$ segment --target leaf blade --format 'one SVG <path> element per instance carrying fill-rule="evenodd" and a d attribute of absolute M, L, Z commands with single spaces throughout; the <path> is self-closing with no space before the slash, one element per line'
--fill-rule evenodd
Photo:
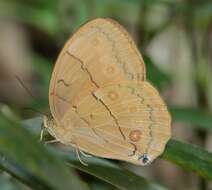
<path fill-rule="evenodd" d="M 173 106 L 169 106 L 169 109 L 171 114 L 174 121 L 188 123 L 188 124 L 192 124 L 192 127 L 200 129 L 212 130 L 212 115 L 209 113 L 203 110 L 197 109 L 198 108 L 181 107 Z"/>
<path fill-rule="evenodd" d="M 211 180 L 212 180 L 212 154 L 198 146 L 187 143 L 185 143 L 175 140 L 170 140 L 167 144 L 166 148 L 162 156 L 162 158 L 167 160 L 187 170 L 193 171 L 193 172 L 206 179 Z"/>
<path fill-rule="evenodd" d="M 0 151 L 3 156 L 4 154 L 4 159 L 0 161 L 2 170 L 3 169 L 7 168 L 9 172 L 14 174 L 14 176 L 25 177 L 25 182 L 33 186 L 37 189 L 52 189 L 54 190 L 61 189 L 61 183 L 64 190 L 68 190 L 71 188 L 75 189 L 75 188 L 83 190 L 88 189 L 85 184 L 81 182 L 77 176 L 72 172 L 68 170 L 58 157 L 54 156 L 50 153 L 39 143 L 37 141 L 35 137 L 23 128 L 19 126 L 19 124 L 6 118 L 0 114 Z M 29 180 L 34 179 L 31 181 Z"/>

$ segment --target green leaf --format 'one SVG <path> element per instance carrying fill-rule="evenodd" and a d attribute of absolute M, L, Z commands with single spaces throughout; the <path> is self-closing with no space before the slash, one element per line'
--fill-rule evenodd
<path fill-rule="evenodd" d="M 170 140 L 167 145 L 164 154 L 163 152 L 162 158 L 163 158 L 170 161 L 187 170 L 188 170 L 192 171 L 206 179 L 212 180 L 212 154 L 205 150 L 200 147 L 191 144 L 180 142 L 176 140 Z"/>
<path fill-rule="evenodd" d="M 71 168 L 75 168 L 94 176 L 119 188 L 120 189 L 136 190 L 141 188 L 146 189 L 157 190 L 164 189 L 162 186 L 149 182 L 144 178 L 126 170 L 118 166 L 107 160 L 93 157 L 85 160 L 89 165 L 88 167 L 82 165 L 76 157 L 76 155 L 72 152 L 63 152 L 63 151 L 50 148 L 48 150 L 36 141 L 32 135 L 23 128 L 18 127 L 16 123 L 15 127 L 13 122 L 7 122 L 7 120 L 0 118 L 0 129 L 2 132 L 0 135 L 0 152 L 3 152 L 7 159 L 0 159 L 0 167 L 28 185 L 37 189 L 43 189 L 38 185 L 43 185 L 42 182 L 58 189 L 63 183 L 63 189 L 67 189 L 71 186 L 75 189 L 80 189 L 80 187 L 73 187 L 73 181 L 76 176 L 71 177 L 67 170 L 58 159 L 57 156 L 68 162 L 71 166 Z M 28 127 L 28 130 L 31 130 L 37 134 L 40 129 L 41 120 L 39 119 L 27 120 L 24 125 L 24 127 Z M 55 153 L 55 157 L 51 156 Z M 28 177 L 30 173 L 31 178 Z M 35 128 L 37 128 L 37 132 L 36 132 Z"/>
<path fill-rule="evenodd" d="M 71 167 L 75 168 L 94 176 L 111 184 L 115 186 L 120 189 L 140 189 L 140 187 L 144 187 L 144 189 L 165 189 L 157 184 L 152 183 L 141 177 L 134 174 L 107 160 L 99 158 L 94 157 L 90 158 L 81 158 L 90 165 L 87 167 L 82 165 L 73 153 L 61 151 L 61 150 L 51 148 L 52 153 L 61 158 L 69 163 Z M 201 176 L 207 179 L 212 179 L 212 154 L 201 148 L 194 145 L 189 144 L 181 142 L 174 140 L 170 140 L 167 145 L 164 153 L 161 157 L 189 171 L 192 171 Z M 39 131 L 41 122 L 40 118 L 35 118 L 37 119 L 28 120 L 24 126 L 33 131 Z M 23 142 L 30 144 L 31 140 L 31 137 L 27 136 L 29 138 L 22 138 Z M 0 142 L 0 150 L 2 149 Z M 25 154 L 26 157 L 26 151 L 23 151 Z M 38 146 L 34 144 L 35 147 Z M 5 167 L 8 169 L 9 167 Z M 17 171 L 21 171 L 17 169 Z"/>
<path fill-rule="evenodd" d="M 189 171 L 192 171 L 201 176 L 207 179 L 212 179 L 212 154 L 200 147 L 186 143 L 181 142 L 174 140 L 170 140 L 167 145 L 165 151 L 162 156 L 162 158 L 163 158 L 170 161 L 175 164 Z M 70 153 L 69 155 L 66 159 L 70 161 L 73 160 L 73 166 L 81 170 L 88 170 L 85 172 L 90 173 L 94 172 L 94 176 L 96 171 L 95 169 L 91 171 L 89 167 L 84 167 L 76 161 L 75 162 L 73 158 Z M 28 124 L 25 123 L 25 128 L 31 122 L 35 123 L 38 122 L 37 126 L 41 126 L 40 125 L 41 120 L 38 118 L 34 118 L 36 119 L 28 120 L 27 122 Z M 92 158 L 91 160 L 87 160 L 85 161 L 90 161 L 89 164 L 100 162 L 105 162 L 101 160 L 103 159 Z M 35 131 L 36 126 L 34 126 L 32 131 Z M 105 179 L 106 181 L 109 179 Z M 102 176 L 106 177 L 105 175 Z"/>
<path fill-rule="evenodd" d="M 205 2 L 197 5 L 195 12 L 194 10 L 193 22 L 195 23 L 193 23 L 196 27 L 204 29 L 207 31 L 207 28 L 210 26 L 212 18 L 212 3 L 211 1 Z"/>
<path fill-rule="evenodd" d="M 24 182 L 34 188 L 40 190 L 48 189 L 53 190 L 57 190 L 61 189 L 61 184 L 63 190 L 77 189 L 86 190 L 89 188 L 83 183 L 81 181 L 73 171 L 68 169 L 64 164 L 57 156 L 53 156 L 42 144 L 38 143 L 38 140 L 31 134 L 23 128 L 17 123 L 6 118 L 0 114 L 0 150 L 1 156 L 0 163 L 0 167 L 14 176 L 16 176 Z"/>
<path fill-rule="evenodd" d="M 4 175 L 7 173 L 3 172 L 0 175 L 0 184 L 1 190 L 22 190 L 24 189 L 24 185 L 17 181 L 18 180 L 13 180 L 12 178 L 7 175 Z"/>
<path fill-rule="evenodd" d="M 170 106 L 169 109 L 171 114 L 174 121 L 180 122 L 184 122 L 193 125 L 191 126 L 199 129 L 203 129 L 212 130 L 212 115 L 205 111 L 200 109 L 194 108 L 178 107 L 174 106 Z"/>
<path fill-rule="evenodd" d="M 40 30 L 44 31 L 50 35 L 50 36 L 54 36 L 58 30 L 58 18 L 56 13 L 55 15 L 56 9 L 56 3 L 54 4 L 52 3 L 50 4 L 54 6 L 48 6 L 44 7 L 44 6 L 40 4 L 34 5 L 36 4 L 27 4 L 26 2 L 22 2 L 10 0 L 6 1 L 2 1 L 1 3 L 1 7 L 3 7 L 3 11 L 2 11 L 1 15 L 10 17 L 14 18 L 20 22 L 33 26 L 39 29 Z"/>
<path fill-rule="evenodd" d="M 169 84 L 171 80 L 171 77 L 167 74 L 161 70 L 155 65 L 154 64 L 150 58 L 151 57 L 145 56 L 144 55 L 144 60 L 146 68 L 147 75 L 147 79 L 154 84 L 157 88 L 162 89 L 164 86 Z"/>
<path fill-rule="evenodd" d="M 162 157 L 163 158 L 170 161 L 179 166 L 189 171 L 192 171 L 201 176 L 207 179 L 211 179 L 212 181 L 212 154 L 200 147 L 186 143 L 181 142 L 174 140 L 171 139 L 168 143 Z M 92 168 L 91 172 L 89 168 L 90 167 L 85 167 L 80 164 L 77 164 L 77 160 L 76 162 L 73 157 L 70 154 L 65 156 L 65 159 L 71 161 L 69 162 L 74 161 L 74 163 L 72 163 L 75 167 L 88 173 L 92 173 L 94 175 L 99 175 L 99 171 Z M 92 158 L 91 160 L 87 160 L 85 161 L 90 161 L 89 164 L 96 163 L 98 166 L 97 162 L 98 163 L 105 162 L 101 160 L 103 159 L 97 158 Z M 31 120 L 35 123 L 36 123 L 36 119 L 38 123 L 42 121 L 38 118 L 30 120 L 27 121 L 29 124 Z M 34 125 L 33 131 L 35 131 L 35 127 Z M 103 176 L 106 177 L 105 173 Z M 106 181 L 109 179 L 105 179 Z"/>
<path fill-rule="evenodd" d="M 108 160 L 103 159 L 94 157 L 90 158 L 84 158 L 83 156 L 84 161 L 89 165 L 87 166 L 82 165 L 78 160 L 77 161 L 75 155 L 66 152 L 61 152 L 61 156 L 69 163 L 71 167 L 73 167 L 82 171 L 98 178 L 113 185 L 119 189 L 136 190 L 144 189 L 147 190 L 152 190 L 156 189 L 161 190 L 167 189 L 166 188 L 148 181 L 144 178 L 133 173 L 123 168 L 118 165 L 108 161 Z"/>

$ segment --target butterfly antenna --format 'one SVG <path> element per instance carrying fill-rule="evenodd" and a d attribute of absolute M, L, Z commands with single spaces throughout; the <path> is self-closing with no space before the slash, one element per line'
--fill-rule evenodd
<path fill-rule="evenodd" d="M 25 85 L 22 80 L 21 80 L 19 76 L 15 75 L 15 77 L 20 84 L 25 90 L 30 97 L 35 101 L 37 102 L 37 100 L 31 92 Z M 43 113 L 40 111 L 33 108 L 25 108 L 23 109 L 27 109 L 35 112 L 38 113 L 43 116 L 43 115 L 47 115 L 44 113 Z"/>
<path fill-rule="evenodd" d="M 25 85 L 21 79 L 16 75 L 15 76 L 15 77 L 21 85 L 31 97 L 35 100 L 36 100 L 36 99 L 31 92 Z"/>
<path fill-rule="evenodd" d="M 41 115 L 41 116 L 45 115 L 47 115 L 42 112 L 33 108 L 27 107 L 22 109 L 26 110 L 30 110 Z"/>
<path fill-rule="evenodd" d="M 43 141 L 44 131 L 44 125 L 43 122 L 41 126 L 40 138 L 39 139 L 41 143 Z"/>

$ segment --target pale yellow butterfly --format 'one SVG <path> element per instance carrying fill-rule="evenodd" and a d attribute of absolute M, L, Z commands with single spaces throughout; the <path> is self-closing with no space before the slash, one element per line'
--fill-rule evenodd
<path fill-rule="evenodd" d="M 121 160 L 141 165 L 145 165 L 151 162 L 162 153 L 171 134 L 171 118 L 164 103 L 155 89 L 146 81 L 145 68 L 143 60 L 132 39 L 123 27 L 113 20 L 100 18 L 90 21 L 81 27 L 66 44 L 60 54 L 55 66 L 50 83 L 49 92 L 49 103 L 52 116 L 44 117 L 44 125 L 47 129 L 57 140 L 66 145 L 73 145 L 78 149 L 87 153 L 101 157 Z"/>

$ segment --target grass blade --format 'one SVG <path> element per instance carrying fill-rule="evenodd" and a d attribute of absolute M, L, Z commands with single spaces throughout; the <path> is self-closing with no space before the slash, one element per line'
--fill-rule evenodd
<path fill-rule="evenodd" d="M 212 154 L 198 146 L 186 143 L 181 142 L 176 140 L 170 140 L 167 145 L 165 151 L 161 157 L 187 170 L 192 171 L 206 179 L 212 180 Z"/>
<path fill-rule="evenodd" d="M 57 157 L 52 155 L 42 144 L 38 143 L 38 140 L 31 134 L 23 128 L 19 126 L 19 124 L 8 119 L 1 115 L 0 116 L 0 151 L 2 158 L 0 162 L 1 168 L 7 171 L 13 175 L 23 179 L 22 181 L 25 182 L 32 187 L 39 190 L 49 189 L 50 190 L 57 190 L 61 189 L 61 184 L 63 190 L 77 189 L 86 190 L 88 189 L 86 185 L 76 176 L 74 172 L 69 171 L 62 161 Z"/>
<path fill-rule="evenodd" d="M 171 139 L 168 143 L 166 147 L 165 151 L 162 156 L 162 158 L 172 162 L 173 163 L 189 171 L 192 171 L 197 174 L 207 179 L 212 179 L 212 153 L 207 152 L 207 151 L 200 147 L 190 144 L 174 140 Z M 41 124 L 41 119 L 39 118 L 33 118 L 35 119 L 31 119 L 26 122 L 25 123 L 25 127 L 27 126 L 33 130 L 34 132 L 37 125 L 38 129 Z M 80 168 L 84 166 L 79 165 L 79 166 L 76 164 L 78 163 L 73 163 L 74 167 L 78 167 L 79 170 L 83 170 L 86 168 Z M 71 160 L 71 154 L 70 157 L 66 159 Z M 93 171 L 89 171 L 89 167 L 87 173 L 89 173 Z M 30 123 L 34 125 L 30 125 L 30 124 Z M 97 158 L 92 158 L 95 159 Z M 101 160 L 103 159 L 98 159 Z"/>
<path fill-rule="evenodd" d="M 187 123 L 193 125 L 191 126 L 200 129 L 212 130 L 212 115 L 208 113 L 205 111 L 199 109 L 193 108 L 185 108 L 187 107 L 181 108 L 183 107 L 170 106 L 169 109 L 173 118 L 174 121 Z"/>
<path fill-rule="evenodd" d="M 14 176 L 24 183 L 31 187 L 39 190 L 50 189 L 61 189 L 61 184 L 63 190 L 76 189 L 80 189 L 87 190 L 88 188 L 74 175 L 68 171 L 68 167 L 64 167 L 63 163 L 57 158 L 59 157 L 71 165 L 71 170 L 75 168 L 98 178 L 113 185 L 119 189 L 136 190 L 142 189 L 151 190 L 162 190 L 166 189 L 159 185 L 148 181 L 144 178 L 126 170 L 107 160 L 92 157 L 85 160 L 89 165 L 88 167 L 82 165 L 76 157 L 76 155 L 72 152 L 66 152 L 50 147 L 45 147 L 38 143 L 34 137 L 26 129 L 19 127 L 17 123 L 11 122 L 0 116 L 0 128 L 1 132 L 0 137 L 0 152 L 5 155 L 0 160 L 0 168 L 1 168 Z M 29 120 L 23 125 L 37 134 L 40 129 L 41 120 L 38 118 L 36 119 Z"/>
<path fill-rule="evenodd" d="M 119 189 L 128 190 L 138 190 L 142 189 L 147 190 L 163 190 L 167 189 L 159 185 L 146 180 L 146 179 L 131 172 L 121 167 L 114 163 L 104 159 L 94 157 L 90 158 L 83 158 L 86 163 L 88 163 L 88 167 L 83 165 L 77 160 L 75 155 L 65 152 L 60 152 L 60 154 L 70 165 L 70 166 L 89 174 L 98 178 L 113 185 Z"/>

